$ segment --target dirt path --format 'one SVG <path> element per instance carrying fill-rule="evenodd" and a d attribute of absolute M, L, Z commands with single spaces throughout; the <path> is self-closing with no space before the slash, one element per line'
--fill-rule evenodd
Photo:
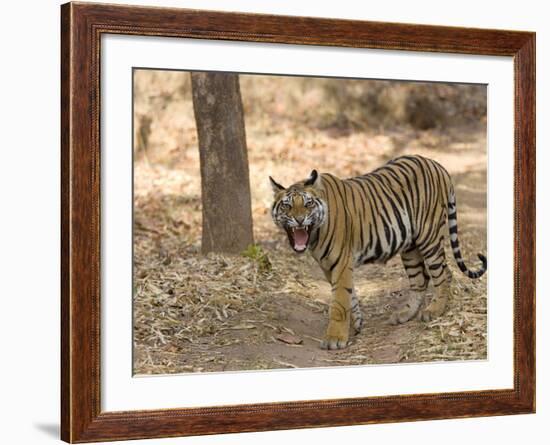
<path fill-rule="evenodd" d="M 365 319 L 364 327 L 361 333 L 354 337 L 349 347 L 342 351 L 326 351 L 319 349 L 319 342 L 323 335 L 326 323 L 330 290 L 328 284 L 324 282 L 317 265 L 306 259 L 302 263 L 290 254 L 287 260 L 293 267 L 284 270 L 294 269 L 294 275 L 286 285 L 277 283 L 268 291 L 258 288 L 262 295 L 252 294 L 241 299 L 241 305 L 235 313 L 204 321 L 204 313 L 200 316 L 206 332 L 190 333 L 185 337 L 178 339 L 173 326 L 159 327 L 157 332 L 163 332 L 163 339 L 154 334 L 147 342 L 136 343 L 136 373 L 163 373 L 193 371 L 216 371 L 373 364 L 442 360 L 479 359 L 485 357 L 486 351 L 483 344 L 485 331 L 484 300 L 478 298 L 479 290 L 474 283 L 458 278 L 453 288 L 454 293 L 448 313 L 440 320 L 428 324 L 417 321 L 398 326 L 387 325 L 387 320 L 392 311 L 402 303 L 407 294 L 407 280 L 398 259 L 390 261 L 387 265 L 366 267 L 357 272 L 356 284 Z M 472 296 L 457 302 L 458 287 Z M 467 327 L 468 317 L 465 313 L 482 315 Z M 170 309 L 163 302 L 160 307 L 165 318 Z M 184 307 L 177 304 L 173 305 L 176 318 Z M 281 252 L 274 268 L 288 255 Z M 162 315 L 158 315 L 156 324 L 163 323 Z M 257 279 L 280 281 L 274 277 Z M 283 250 L 287 246 L 279 246 L 276 251 Z"/>

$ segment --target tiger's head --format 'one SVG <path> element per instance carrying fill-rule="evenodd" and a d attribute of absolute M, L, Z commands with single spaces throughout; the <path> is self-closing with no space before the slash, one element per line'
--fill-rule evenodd
<path fill-rule="evenodd" d="M 294 184 L 286 188 L 269 177 L 274 193 L 274 201 L 271 212 L 273 220 L 277 226 L 286 231 L 291 247 L 298 253 L 306 252 L 313 231 L 325 223 L 327 212 L 327 204 L 323 197 L 321 178 L 314 169 L 309 178 Z"/>

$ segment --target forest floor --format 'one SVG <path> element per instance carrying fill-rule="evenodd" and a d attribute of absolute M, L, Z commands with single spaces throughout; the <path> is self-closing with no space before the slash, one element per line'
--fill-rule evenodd
<path fill-rule="evenodd" d="M 324 351 L 318 347 L 326 327 L 330 289 L 316 263 L 307 255 L 297 255 L 291 250 L 285 235 L 274 226 L 269 214 L 272 196 L 267 177 L 271 175 L 285 185 L 307 177 L 312 168 L 330 172 L 343 178 L 370 171 L 397 155 L 416 153 L 436 159 L 446 167 L 453 178 L 457 195 L 459 234 L 463 254 L 468 266 L 478 268 L 477 252 L 486 253 L 486 147 L 485 124 L 476 126 L 439 130 L 418 131 L 409 128 L 394 132 L 347 132 L 329 128 L 319 132 L 314 140 L 307 140 L 295 131 L 287 134 L 262 132 L 253 126 L 247 128 L 255 239 L 262 252 L 256 256 L 200 255 L 201 219 L 200 180 L 196 137 L 188 128 L 189 147 L 169 146 L 161 164 L 145 154 L 136 158 L 134 200 L 134 374 L 163 374 L 189 372 L 206 372 L 433 361 L 486 359 L 487 296 L 486 276 L 472 281 L 460 273 L 447 245 L 447 257 L 454 279 L 447 312 L 440 318 L 429 323 L 414 320 L 397 327 L 386 324 L 390 314 L 408 295 L 408 282 L 398 256 L 384 265 L 367 265 L 356 270 L 354 277 L 364 316 L 364 329 L 342 351 Z"/>

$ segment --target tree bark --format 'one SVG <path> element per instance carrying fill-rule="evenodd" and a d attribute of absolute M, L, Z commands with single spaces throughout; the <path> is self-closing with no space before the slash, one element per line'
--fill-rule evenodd
<path fill-rule="evenodd" d="M 193 103 L 199 142 L 202 201 L 202 253 L 213 252 L 240 253 L 253 243 L 253 237 L 249 175 L 244 117 L 238 75 L 222 73 L 197 73 L 191 73 Z"/>

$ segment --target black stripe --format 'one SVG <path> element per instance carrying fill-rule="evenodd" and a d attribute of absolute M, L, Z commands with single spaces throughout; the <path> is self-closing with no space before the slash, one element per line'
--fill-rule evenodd
<path fill-rule="evenodd" d="M 326 241 L 327 244 L 324 246 L 324 250 L 321 256 L 319 261 L 324 260 L 328 255 L 332 247 L 332 243 L 334 238 L 337 221 L 337 217 L 334 213 L 334 208 L 332 212 L 329 209 L 329 215 L 328 219 L 327 230 L 325 238 L 320 244 L 319 248 L 323 249 L 323 243 Z M 325 181 L 326 185 L 325 190 L 329 190 L 333 198 L 332 200 L 335 206 L 336 204 L 336 195 L 332 181 L 327 181 L 330 179 L 334 179 L 328 174 Z M 334 224 L 331 224 L 331 219 L 331 214 L 335 215 L 332 218 L 334 220 Z M 329 197 L 327 192 L 327 198 Z"/>
<path fill-rule="evenodd" d="M 361 186 L 359 179 L 355 178 L 351 178 L 350 181 L 352 181 L 355 186 L 352 190 L 353 195 L 357 193 L 361 202 L 361 206 L 359 208 L 359 213 L 358 217 L 359 221 L 360 241 L 360 250 L 362 251 L 364 249 L 365 239 L 364 241 L 365 222 L 366 224 L 365 218 L 365 214 L 366 208 L 364 198 L 363 199 L 364 190 Z"/>
<path fill-rule="evenodd" d="M 368 189 L 370 193 L 371 201 L 374 205 L 373 216 L 373 223 L 375 230 L 376 241 L 375 250 L 375 259 L 380 259 L 383 252 L 380 242 L 380 234 L 378 228 L 378 224 L 377 215 L 381 219 L 383 224 L 383 218 L 378 208 L 377 201 L 374 193 L 372 193 L 371 185 L 370 181 L 366 180 L 365 185 Z M 376 215 L 374 215 L 374 210 L 376 211 Z"/>
<path fill-rule="evenodd" d="M 340 261 L 343 255 L 346 248 L 346 244 L 348 232 L 348 213 L 346 207 L 346 200 L 344 199 L 345 193 L 345 188 L 341 180 L 340 182 L 344 188 L 344 196 L 340 190 L 339 182 L 335 180 L 336 187 L 342 200 L 341 202 L 343 207 L 344 215 L 344 224 L 343 245 L 335 262 L 335 263 L 330 266 L 330 271 L 333 271 L 336 266 Z"/>
<path fill-rule="evenodd" d="M 334 236 L 334 231 L 333 229 L 331 233 L 330 231 L 330 235 L 325 238 L 329 241 L 327 243 L 324 251 L 320 258 L 320 262 L 321 261 L 327 256 L 330 249 L 332 245 L 332 241 Z"/>
<path fill-rule="evenodd" d="M 435 280 L 441 277 L 445 271 L 445 267 L 444 269 L 442 266 L 441 271 L 438 275 L 432 274 L 431 275 L 432 279 Z"/>
<path fill-rule="evenodd" d="M 412 183 L 413 187 L 409 190 L 416 192 L 416 197 L 413 196 L 412 199 L 414 214 L 411 213 L 411 222 L 413 218 L 416 223 L 414 234 L 413 232 L 414 237 L 418 236 L 417 230 L 421 227 L 420 223 L 417 219 L 419 216 L 419 210 L 417 206 L 420 200 L 419 178 L 415 170 L 410 164 L 404 163 L 403 166 L 408 170 L 413 179 Z M 410 157 L 404 157 L 410 161 L 411 161 Z"/>
<path fill-rule="evenodd" d="M 417 277 L 418 275 L 423 274 L 424 270 L 422 270 L 413 274 L 407 274 L 409 279 L 413 279 Z"/>
<path fill-rule="evenodd" d="M 382 248 L 379 237 L 378 236 L 376 240 L 375 253 L 375 258 L 378 259 L 382 256 Z"/>
<path fill-rule="evenodd" d="M 427 251 L 422 253 L 425 258 L 429 258 L 433 256 L 434 256 L 441 247 L 441 242 L 443 239 L 444 238 L 440 238 L 440 241 L 434 245 Z"/>
<path fill-rule="evenodd" d="M 405 204 L 405 209 L 407 217 L 411 226 L 411 235 L 414 230 L 412 222 L 413 220 L 412 208 L 411 204 L 409 200 L 409 195 L 412 191 L 412 188 L 410 184 L 408 176 L 405 174 L 407 170 L 400 165 L 396 165 L 396 167 L 403 171 L 403 176 L 407 184 L 407 188 L 401 190 L 403 200 Z"/>
<path fill-rule="evenodd" d="M 394 245 L 394 238 L 393 225 L 388 211 L 386 207 L 383 199 L 381 199 L 380 195 L 376 194 L 374 201 L 379 203 L 382 210 L 382 212 L 380 215 L 382 221 L 384 232 L 385 239 L 388 246 L 391 249 L 391 245 Z M 388 258 L 391 254 L 391 250 L 390 251 L 383 251 L 383 255 L 378 259 L 383 259 Z M 374 181 L 373 182 L 372 187 L 377 191 Z M 376 184 L 381 188 L 380 184 Z"/>

